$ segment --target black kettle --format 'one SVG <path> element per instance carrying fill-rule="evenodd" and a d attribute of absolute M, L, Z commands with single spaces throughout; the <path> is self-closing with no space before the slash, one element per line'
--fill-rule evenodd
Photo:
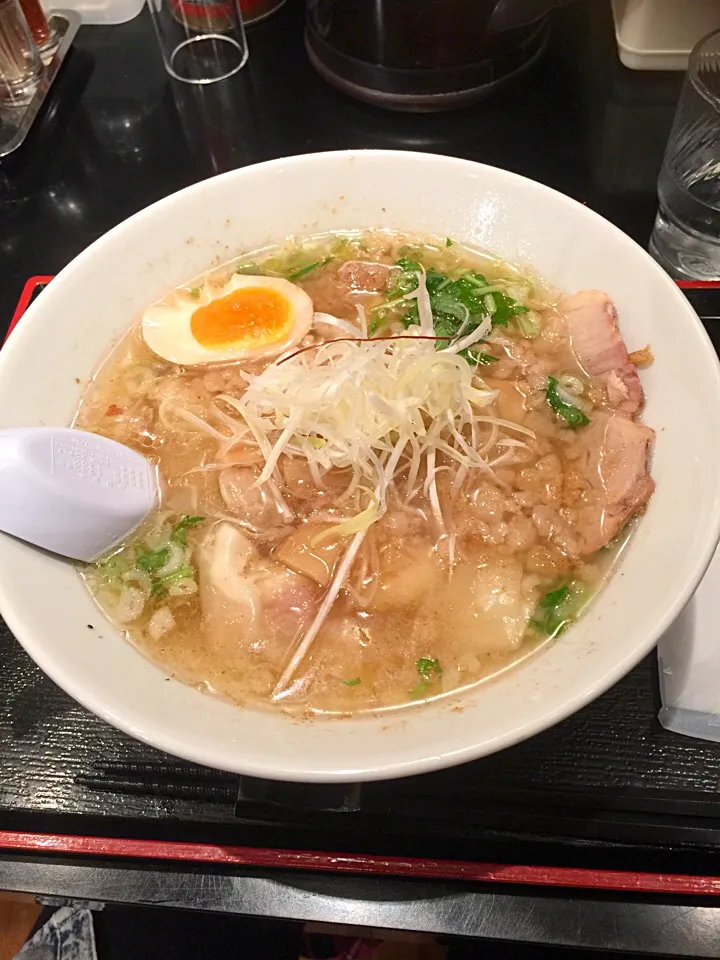
<path fill-rule="evenodd" d="M 437 111 L 461 106 L 486 96 L 530 67 L 544 50 L 549 31 L 548 12 L 565 0 L 307 0 L 306 45 L 312 64 L 327 81 L 351 96 L 392 109 L 415 111 Z"/>

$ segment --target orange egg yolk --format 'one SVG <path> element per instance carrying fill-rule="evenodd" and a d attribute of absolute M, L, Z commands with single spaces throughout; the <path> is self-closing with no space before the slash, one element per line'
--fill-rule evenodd
<path fill-rule="evenodd" d="M 257 346 L 274 344 L 286 337 L 293 325 L 294 311 L 292 304 L 283 294 L 271 288 L 258 286 L 240 288 L 195 310 L 191 318 L 191 332 L 197 342 L 208 349 L 217 349 L 233 345 L 240 345 L 249 349 Z"/>

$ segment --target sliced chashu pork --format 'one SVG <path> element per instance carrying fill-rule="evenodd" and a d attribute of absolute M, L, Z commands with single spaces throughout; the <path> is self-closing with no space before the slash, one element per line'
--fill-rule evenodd
<path fill-rule="evenodd" d="M 588 289 L 564 298 L 558 303 L 558 310 L 566 316 L 573 351 L 580 365 L 587 374 L 605 386 L 610 407 L 630 417 L 634 416 L 641 411 L 644 400 L 642 389 L 636 368 L 631 362 L 617 325 L 617 314 L 614 305 L 606 293 Z"/>
<path fill-rule="evenodd" d="M 338 271 L 338 278 L 347 285 L 351 292 L 364 294 L 386 292 L 393 268 L 387 265 L 379 263 L 353 260 L 344 262 Z"/>
<path fill-rule="evenodd" d="M 591 488 L 583 505 L 579 508 L 576 529 L 579 540 L 579 555 L 592 554 L 613 539 L 629 519 L 645 506 L 654 490 L 654 483 L 649 473 L 649 458 L 655 434 L 652 429 L 621 414 L 596 413 L 590 426 L 584 430 L 582 439 L 586 448 L 586 461 L 585 472 Z"/>

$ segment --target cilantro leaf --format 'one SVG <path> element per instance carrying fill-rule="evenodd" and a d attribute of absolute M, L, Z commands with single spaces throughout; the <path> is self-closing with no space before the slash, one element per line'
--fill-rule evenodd
<path fill-rule="evenodd" d="M 436 348 L 442 350 L 447 344 L 447 339 L 472 332 L 490 315 L 493 325 L 507 326 L 511 317 L 526 312 L 527 308 L 501 292 L 499 288 L 490 284 L 484 276 L 476 271 L 468 270 L 455 279 L 433 268 L 428 268 L 425 275 L 425 282 L 430 301 L 435 334 L 440 338 Z M 422 268 L 420 261 L 401 258 L 395 262 L 400 271 L 388 296 L 386 303 L 398 307 L 397 301 L 417 288 L 417 274 Z M 412 302 L 400 318 L 406 328 L 420 323 L 417 302 Z M 489 362 L 476 359 L 478 355 L 476 350 L 475 356 L 462 352 L 469 362 Z M 370 328 L 374 333 L 384 321 L 374 320 Z"/>
<path fill-rule="evenodd" d="M 388 301 L 392 301 L 406 295 L 416 289 L 418 282 L 417 274 L 423 270 L 422 265 L 417 261 L 403 257 L 396 261 L 395 266 L 400 268 L 400 272 L 395 278 L 392 286 L 388 292 Z"/>
<path fill-rule="evenodd" d="M 169 551 L 168 547 L 163 547 L 156 550 L 149 550 L 145 545 L 138 541 L 135 544 L 136 559 L 135 563 L 138 568 L 149 573 L 161 568 L 167 563 L 169 555 Z"/>
<path fill-rule="evenodd" d="M 187 543 L 187 529 L 202 522 L 205 518 L 201 516 L 192 517 L 187 515 L 182 517 L 174 527 L 170 536 L 170 541 L 185 547 Z"/>
<path fill-rule="evenodd" d="M 500 292 L 492 295 L 496 305 L 495 311 L 492 315 L 493 319 L 493 325 L 507 327 L 511 318 L 524 313 L 528 312 L 528 308 L 518 303 L 512 298 Z"/>

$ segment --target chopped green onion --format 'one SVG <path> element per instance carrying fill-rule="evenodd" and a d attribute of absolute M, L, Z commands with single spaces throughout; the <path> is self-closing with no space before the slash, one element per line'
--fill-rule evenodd
<path fill-rule="evenodd" d="M 409 691 L 409 696 L 415 699 L 422 697 L 426 692 L 429 686 L 430 682 L 439 678 L 442 674 L 442 670 L 439 661 L 435 659 L 423 657 L 416 661 L 416 667 L 422 679 L 416 687 Z"/>
<path fill-rule="evenodd" d="M 262 274 L 263 272 L 262 268 L 255 262 L 250 262 L 235 267 L 235 274 Z"/>
<path fill-rule="evenodd" d="M 422 658 L 416 662 L 416 666 L 421 677 L 425 680 L 430 680 L 442 675 L 442 670 L 440 665 L 438 659 Z"/>
<path fill-rule="evenodd" d="M 344 686 L 349 687 L 353 687 L 359 685 L 361 682 L 361 677 L 357 677 L 349 680 L 344 680 L 344 679 L 340 681 Z"/>
<path fill-rule="evenodd" d="M 574 581 L 569 584 L 563 584 L 547 593 L 539 602 L 534 617 L 529 623 L 537 632 L 551 639 L 557 637 L 564 632 L 577 616 L 585 601 L 587 591 L 585 585 L 579 581 Z"/>
<path fill-rule="evenodd" d="M 163 576 L 158 575 L 173 556 L 172 549 L 177 553 L 177 547 L 187 547 L 187 529 L 203 521 L 204 517 L 182 516 L 172 529 L 165 543 L 155 549 L 151 549 L 142 541 L 136 540 L 105 560 L 98 561 L 95 566 L 106 583 L 117 589 L 121 589 L 134 570 L 149 576 L 151 593 L 155 597 L 164 595 L 169 587 L 178 582 L 188 579 L 195 580 L 197 575 L 195 568 L 189 564 L 178 568 Z M 182 552 L 179 558 L 184 559 Z"/>
<path fill-rule="evenodd" d="M 185 566 L 161 578 L 153 580 L 151 591 L 153 595 L 162 595 L 170 585 L 186 579 L 195 579 L 196 572 L 194 567 L 190 566 Z"/>
<path fill-rule="evenodd" d="M 544 596 L 539 605 L 543 609 L 548 609 L 556 607 L 564 601 L 570 594 L 570 589 L 565 584 L 563 586 L 552 591 Z"/>
<path fill-rule="evenodd" d="M 478 352 L 472 348 L 467 348 L 459 353 L 469 362 L 481 365 L 489 365 L 495 362 L 498 362 L 500 358 L 483 352 Z"/>
<path fill-rule="evenodd" d="M 328 256 L 323 259 L 304 266 L 293 271 L 287 275 L 287 279 L 292 282 L 303 277 L 304 277 L 313 271 L 326 265 L 332 259 L 332 256 Z"/>
<path fill-rule="evenodd" d="M 558 380 L 554 377 L 550 376 L 547 381 L 546 394 L 546 398 L 549 405 L 556 414 L 567 422 L 568 426 L 572 429 L 587 426 L 590 422 L 589 418 L 577 407 L 568 403 L 558 395 Z"/>
<path fill-rule="evenodd" d="M 372 337 L 386 324 L 386 315 L 379 313 L 368 325 L 368 335 Z"/>
<path fill-rule="evenodd" d="M 523 313 L 516 315 L 515 321 L 519 330 L 523 337 L 530 339 L 536 337 L 539 332 L 539 326 L 537 321 L 528 311 L 527 316 Z"/>
<path fill-rule="evenodd" d="M 97 561 L 96 566 L 103 579 L 109 584 L 117 584 L 121 581 L 122 577 L 132 569 L 133 565 L 128 557 L 127 553 L 123 550 L 103 560 Z"/>

